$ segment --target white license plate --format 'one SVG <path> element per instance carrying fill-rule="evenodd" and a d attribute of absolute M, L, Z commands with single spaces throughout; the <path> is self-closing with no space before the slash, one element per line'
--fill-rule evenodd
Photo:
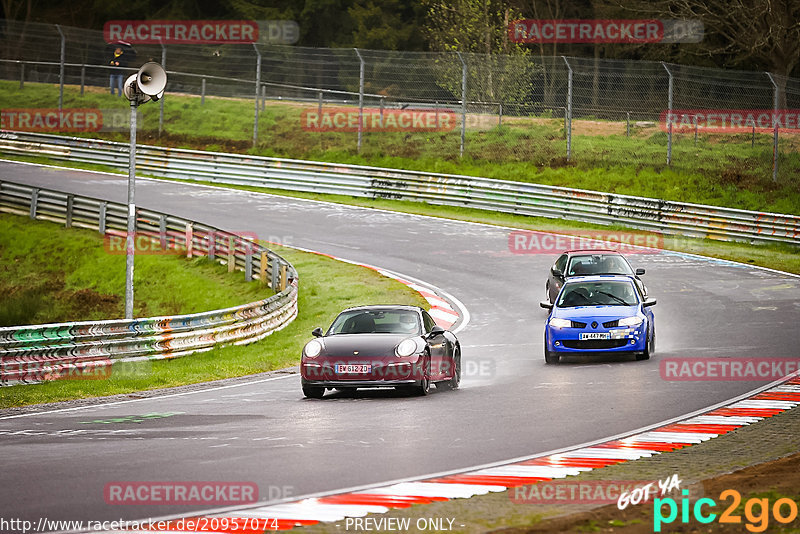
<path fill-rule="evenodd" d="M 337 374 L 362 374 L 371 372 L 371 364 L 338 364 L 334 367 Z"/>
<path fill-rule="evenodd" d="M 610 339 L 610 333 L 591 332 L 589 333 L 581 333 L 579 339 L 582 340 L 599 340 Z"/>

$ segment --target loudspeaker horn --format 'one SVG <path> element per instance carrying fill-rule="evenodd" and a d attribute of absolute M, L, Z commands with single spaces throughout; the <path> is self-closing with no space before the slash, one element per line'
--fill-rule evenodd
<path fill-rule="evenodd" d="M 162 96 L 167 82 L 167 74 L 163 67 L 157 63 L 153 62 L 146 62 L 139 70 L 136 76 L 136 81 L 139 91 L 156 101 Z"/>

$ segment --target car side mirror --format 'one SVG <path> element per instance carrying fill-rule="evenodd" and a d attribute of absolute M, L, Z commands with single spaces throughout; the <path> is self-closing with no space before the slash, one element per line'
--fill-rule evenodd
<path fill-rule="evenodd" d="M 558 278 L 563 278 L 564 274 L 560 271 L 554 266 L 552 268 L 551 266 L 551 271 L 552 275 Z"/>
<path fill-rule="evenodd" d="M 312 331 L 312 335 L 315 337 L 323 337 L 324 334 L 323 333 L 322 329 L 319 327 L 318 327 L 313 330 Z"/>
<path fill-rule="evenodd" d="M 540 307 L 545 309 L 552 310 L 553 306 L 554 305 L 547 301 L 541 301 L 540 303 Z"/>
<path fill-rule="evenodd" d="M 635 271 L 635 273 L 637 276 L 646 274 L 645 273 L 645 269 L 643 268 L 637 268 Z"/>
<path fill-rule="evenodd" d="M 657 300 L 655 299 L 649 298 L 643 302 L 643 306 L 646 307 L 648 307 L 653 306 L 657 304 Z"/>
<path fill-rule="evenodd" d="M 442 327 L 438 325 L 434 325 L 431 330 L 429 334 L 429 337 L 433 337 L 439 335 L 444 334 L 446 330 Z"/>

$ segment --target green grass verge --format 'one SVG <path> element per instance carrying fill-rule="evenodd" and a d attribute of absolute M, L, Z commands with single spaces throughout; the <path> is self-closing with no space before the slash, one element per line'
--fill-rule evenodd
<path fill-rule="evenodd" d="M 428 306 L 424 299 L 401 283 L 384 277 L 371 270 L 284 247 L 271 247 L 294 265 L 300 276 L 299 311 L 297 319 L 281 331 L 251 345 L 219 347 L 211 351 L 169 361 L 157 360 L 115 368 L 109 378 L 100 380 L 62 380 L 41 384 L 4 387 L 0 399 L 0 408 L 157 389 L 263 372 L 298 364 L 300 351 L 315 326 L 327 326 L 342 309 L 349 306 L 378 303 L 392 303 Z M 101 238 L 90 231 L 61 229 L 58 225 L 5 214 L 0 217 L 0 265 L 4 292 L 23 291 L 40 277 L 50 277 L 58 269 L 74 288 L 93 286 L 99 291 L 121 291 L 124 286 L 124 256 L 110 256 L 103 251 Z M 255 283 L 245 283 L 240 272 L 229 274 L 223 267 L 203 259 L 189 261 L 171 256 L 137 256 L 136 302 L 146 303 L 147 310 L 168 309 L 178 300 L 188 299 L 178 311 L 184 312 L 209 310 L 265 298 L 272 293 Z M 60 293 L 56 292 L 49 304 L 58 306 Z M 157 308 L 156 303 L 166 299 L 166 308 Z M 39 274 L 28 273 L 27 268 L 37 269 Z M 52 244 L 62 248 L 57 254 Z"/>
<path fill-rule="evenodd" d="M 297 198 L 303 198 L 373 208 L 515 228 L 575 235 L 580 235 L 582 231 L 601 230 L 621 230 L 634 234 L 648 234 L 620 225 L 606 226 L 567 220 L 508 214 L 462 207 L 436 206 L 421 202 L 380 199 L 368 199 L 356 197 L 298 192 L 266 188 L 169 179 L 176 182 L 199 183 L 208 186 L 267 193 Z M 663 248 L 672 251 L 696 254 L 800 274 L 800 247 L 787 244 L 754 244 L 663 235 Z M 71 162 L 62 162 L 43 157 L 7 156 L 7 159 L 76 168 L 120 173 L 114 169 Z"/>
<path fill-rule="evenodd" d="M 785 135 L 780 144 L 781 157 L 780 180 L 772 182 L 772 141 L 769 135 L 757 135 L 753 147 L 749 135 L 701 135 L 696 146 L 692 135 L 674 135 L 672 166 L 666 166 L 667 135 L 656 128 L 636 129 L 630 138 L 624 135 L 624 123 L 574 120 L 572 161 L 566 162 L 562 120 L 507 116 L 501 128 L 490 116 L 475 116 L 476 124 L 467 127 L 467 150 L 464 158 L 458 158 L 460 131 L 440 132 L 365 133 L 361 153 L 356 152 L 356 134 L 332 132 L 320 133 L 303 131 L 301 120 L 302 109 L 316 109 L 293 103 L 270 101 L 259 117 L 259 146 L 252 148 L 253 102 L 243 99 L 208 97 L 202 106 L 199 97 L 169 94 L 164 101 L 164 133 L 158 136 L 159 105 L 142 105 L 143 123 L 138 142 L 168 146 L 367 165 L 433 172 L 461 174 L 604 191 L 664 199 L 786 213 L 800 213 L 800 182 L 793 178 L 800 174 L 800 137 Z M 57 86 L 29 83 L 21 90 L 16 82 L 0 81 L 0 108 L 16 108 L 21 100 L 30 108 L 51 108 L 57 106 Z M 82 97 L 75 86 L 66 86 L 64 94 L 64 107 L 111 109 L 127 109 L 128 103 L 100 88 L 88 88 Z M 77 134 L 128 142 L 128 132 Z"/>
<path fill-rule="evenodd" d="M 9 214 L 0 214 L 0 293 L 4 296 L 0 305 L 0 326 L 119 318 L 124 317 L 125 253 L 109 253 L 101 235 L 94 231 L 82 229 L 66 229 L 57 224 Z M 233 306 L 265 298 L 269 291 L 254 284 L 247 284 L 237 276 L 230 275 L 218 265 L 203 258 L 187 260 L 179 255 L 136 255 L 134 315 L 140 317 L 194 313 Z"/>

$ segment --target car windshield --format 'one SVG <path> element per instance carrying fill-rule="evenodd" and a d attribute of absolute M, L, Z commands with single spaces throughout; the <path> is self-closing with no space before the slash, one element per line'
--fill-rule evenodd
<path fill-rule="evenodd" d="M 567 276 L 573 276 L 603 274 L 634 275 L 634 273 L 627 261 L 622 256 L 615 254 L 589 254 L 572 256 L 569 263 L 567 271 Z"/>
<path fill-rule="evenodd" d="M 421 326 L 418 312 L 411 310 L 350 310 L 341 313 L 334 321 L 329 330 L 327 335 L 344 334 L 377 333 L 408 334 L 421 334 Z"/>
<path fill-rule="evenodd" d="M 571 283 L 565 285 L 558 300 L 557 306 L 561 308 L 583 306 L 631 306 L 637 304 L 638 300 L 632 283 L 624 281 L 592 281 Z"/>

